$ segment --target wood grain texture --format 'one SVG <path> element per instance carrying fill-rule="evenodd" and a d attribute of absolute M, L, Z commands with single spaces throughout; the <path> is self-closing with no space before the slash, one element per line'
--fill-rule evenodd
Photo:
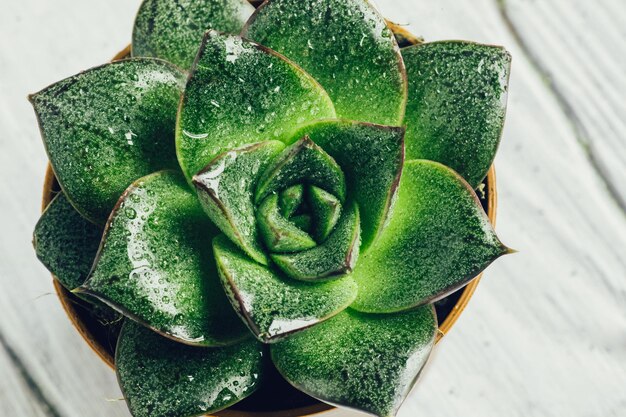
<path fill-rule="evenodd" d="M 620 204 L 626 194 L 624 117 L 626 37 L 626 6 L 622 0 L 533 0 L 440 0 L 434 3 L 415 0 L 377 0 L 383 14 L 429 40 L 466 39 L 505 45 L 513 55 L 508 120 L 496 165 L 498 169 L 499 207 L 498 230 L 504 242 L 521 252 L 490 267 L 458 325 L 444 339 L 423 378 L 404 406 L 399 416 L 570 416 L 622 416 L 626 407 L 626 312 L 626 216 Z M 48 273 L 36 260 L 29 241 L 37 218 L 46 157 L 26 95 L 62 78 L 105 61 L 130 40 L 131 26 L 139 1 L 55 1 L 26 0 L 4 4 L 0 22 L 0 108 L 0 284 L 0 369 L 4 377 L 0 385 L 0 416 L 128 417 L 113 373 L 93 354 L 69 323 L 54 295 Z M 335 411 L 328 416 L 347 416 L 353 413 Z"/>
<path fill-rule="evenodd" d="M 626 209 L 626 129 L 626 57 L 623 53 L 626 36 L 626 8 L 623 1 L 580 2 L 573 8 L 571 2 L 557 1 L 500 0 L 499 5 L 502 17 L 519 45 L 541 75 L 569 120 L 578 141 L 585 151 L 588 160 L 604 181 L 611 194 L 622 208 Z"/>

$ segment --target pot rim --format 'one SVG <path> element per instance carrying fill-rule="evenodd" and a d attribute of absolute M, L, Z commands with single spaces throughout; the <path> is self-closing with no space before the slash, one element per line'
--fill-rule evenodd
<path fill-rule="evenodd" d="M 81 318 L 71 297 L 71 293 L 60 284 L 53 275 L 53 286 L 65 312 L 75 328 L 95 353 L 110 367 L 115 370 L 114 358 L 106 348 L 98 341 L 89 327 Z M 213 414 L 214 417 L 299 417 L 319 415 L 337 408 L 320 401 L 318 403 L 307 406 L 278 411 L 258 412 L 239 410 L 235 410 L 228 408 Z M 440 324 L 436 338 L 436 344 L 449 332 L 457 321 L 468 304 L 476 289 L 483 274 L 481 273 L 462 289 L 462 294 L 444 321 Z M 492 225 L 496 226 L 497 202 L 496 175 L 494 164 L 489 169 L 485 182 L 485 189 L 487 209 L 487 215 Z M 56 177 L 49 161 L 46 170 L 43 188 L 42 205 L 41 210 L 44 211 L 55 195 Z M 410 44 L 417 44 L 423 41 L 396 23 L 387 21 L 388 26 Z M 112 61 L 123 59 L 129 56 L 131 51 L 131 45 L 128 45 L 114 56 Z"/>

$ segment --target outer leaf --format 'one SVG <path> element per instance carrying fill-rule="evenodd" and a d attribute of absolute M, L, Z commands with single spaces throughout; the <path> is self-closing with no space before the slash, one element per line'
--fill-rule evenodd
<path fill-rule="evenodd" d="M 273 252 L 297 252 L 315 247 L 317 244 L 308 233 L 302 230 L 296 225 L 282 215 L 278 203 L 278 195 L 273 194 L 267 197 L 258 209 L 257 220 L 258 227 L 268 249 Z"/>
<path fill-rule="evenodd" d="M 244 337 L 246 332 L 231 308 L 221 286 L 211 251 L 211 242 L 216 233 L 193 192 L 188 188 L 182 175 L 171 172 L 159 172 L 141 179 L 131 186 L 123 195 L 109 220 L 94 269 L 79 291 L 94 296 L 130 317 L 173 339 L 190 344 L 213 346 L 229 344 Z"/>
<path fill-rule="evenodd" d="M 220 153 L 247 144 L 268 140 L 286 141 L 299 126 L 316 119 L 334 116 L 334 108 L 327 94 L 319 84 L 301 69 L 281 56 L 261 45 L 234 36 L 222 35 L 212 31 L 205 36 L 185 91 L 180 110 L 177 128 L 177 151 L 180 164 L 189 179 Z"/>
<path fill-rule="evenodd" d="M 328 120 L 314 123 L 299 130 L 294 137 L 302 137 L 306 135 L 335 159 L 345 174 L 349 196 L 358 203 L 361 214 L 362 239 L 363 239 L 362 249 L 367 249 L 382 231 L 388 219 L 401 174 L 404 160 L 404 128 L 383 126 L 349 121 Z"/>
<path fill-rule="evenodd" d="M 256 201 L 260 202 L 269 194 L 280 191 L 294 185 L 305 182 L 319 186 L 344 201 L 346 193 L 345 179 L 342 170 L 335 160 L 306 136 L 304 136 L 288 148 L 269 165 L 259 179 L 256 192 Z"/>
<path fill-rule="evenodd" d="M 295 387 L 323 401 L 367 412 L 383 417 L 394 416 L 417 379 L 431 352 L 437 327 L 437 320 L 432 306 L 427 306 L 414 311 L 391 315 L 367 315 L 349 309 L 322 323 L 272 346 L 271 351 L 273 361 L 280 372 Z"/>
<path fill-rule="evenodd" d="M 33 243 L 37 256 L 44 265 L 64 287 L 70 290 L 78 287 L 85 281 L 90 271 L 97 252 L 102 235 L 102 229 L 82 217 L 73 207 L 63 193 L 59 193 L 49 204 L 36 225 L 33 237 Z"/>
<path fill-rule="evenodd" d="M 345 207 L 344 213 L 331 235 L 320 245 L 311 249 L 291 254 L 272 254 L 271 258 L 284 273 L 293 278 L 304 281 L 317 281 L 336 278 L 353 270 L 359 255 L 360 233 L 360 221 L 358 205 L 351 203 Z"/>
<path fill-rule="evenodd" d="M 260 263 L 267 264 L 267 260 L 260 242 L 256 225 L 255 215 L 254 194 L 259 175 L 264 171 L 268 164 L 285 146 L 279 141 L 268 141 L 229 151 L 224 153 L 217 157 L 199 173 L 192 178 L 204 210 L 217 226 L 235 243 L 251 257 Z"/>
<path fill-rule="evenodd" d="M 149 59 L 132 59 L 116 62 L 92 69 L 54 84 L 30 97 L 38 118 L 44 142 L 57 179 L 68 198 L 81 214 L 99 225 L 104 223 L 120 195 L 134 180 L 161 169 L 177 167 L 173 140 L 177 105 L 185 82 L 185 73 L 165 61 Z"/>
<path fill-rule="evenodd" d="M 253 393 L 259 386 L 263 371 L 262 345 L 254 340 L 249 339 L 232 346 L 217 348 L 209 348 L 188 346 L 169 340 L 134 322 L 127 320 L 122 328 L 116 351 L 116 364 L 118 379 L 129 408 L 134 417 L 151 417 L 158 416 L 187 417 L 205 415 L 227 407 L 234 404 Z"/>
<path fill-rule="evenodd" d="M 355 282 L 349 277 L 330 282 L 318 283 L 305 283 L 283 278 L 268 268 L 250 261 L 247 257 L 224 237 L 219 237 L 214 240 L 215 256 L 222 281 L 231 302 L 255 335 L 264 342 L 272 342 L 297 331 L 314 325 L 338 313 L 349 305 L 356 298 L 357 287 Z"/>
<path fill-rule="evenodd" d="M 402 123 L 406 101 L 406 74 L 397 44 L 392 32 L 374 7 L 364 0 L 321 0 L 304 2 L 300 0 L 269 0 L 257 9 L 243 31 L 243 35 L 285 55 L 300 65 L 324 86 L 332 99 L 339 117 L 376 123 L 398 125 Z"/>
<path fill-rule="evenodd" d="M 406 64 L 409 81 L 409 98 L 406 117 L 407 130 L 406 139 L 407 159 L 428 159 L 442 163 L 454 169 L 476 189 L 486 175 L 493 161 L 499 144 L 505 116 L 511 57 L 504 48 L 459 41 L 446 41 L 423 44 L 403 49 L 402 53 Z"/>
<path fill-rule="evenodd" d="M 244 0 L 144 0 L 139 9 L 134 25 L 132 41 L 132 56 L 145 56 L 162 58 L 183 68 L 190 68 L 196 55 L 204 33 L 209 29 L 230 33 L 239 33 L 245 22 L 254 11 L 254 7 Z"/>
<path fill-rule="evenodd" d="M 393 217 L 379 240 L 360 260 L 352 274 L 359 286 L 359 294 L 352 308 L 368 312 L 392 312 L 406 309 L 437 300 L 466 284 L 497 258 L 510 251 L 499 240 L 470 186 L 452 170 L 438 163 L 429 161 L 409 161 L 405 165 Z"/>

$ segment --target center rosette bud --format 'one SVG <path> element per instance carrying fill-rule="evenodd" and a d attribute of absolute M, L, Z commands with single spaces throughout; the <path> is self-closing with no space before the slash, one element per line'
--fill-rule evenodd
<path fill-rule="evenodd" d="M 330 155 L 306 136 L 288 147 L 279 142 L 264 142 L 230 151 L 217 157 L 193 179 L 205 211 L 222 231 L 249 256 L 258 262 L 267 265 L 271 263 L 289 277 L 306 281 L 324 280 L 339 276 L 351 271 L 356 262 L 360 240 L 360 225 L 359 212 L 356 204 L 347 199 L 346 183 L 342 169 Z"/>

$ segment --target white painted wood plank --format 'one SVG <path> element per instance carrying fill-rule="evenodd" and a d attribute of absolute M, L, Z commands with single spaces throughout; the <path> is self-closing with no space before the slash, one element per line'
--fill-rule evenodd
<path fill-rule="evenodd" d="M 625 286 L 626 221 L 578 142 L 576 131 L 555 98 L 506 26 L 493 0 L 440 0 L 432 3 L 413 0 L 377 0 L 382 12 L 399 22 L 411 23 L 413 30 L 431 40 L 461 38 L 506 45 L 514 55 L 509 115 L 502 148 L 497 160 L 500 195 L 499 231 L 505 241 L 522 253 L 502 260 L 489 270 L 472 303 L 451 334 L 445 338 L 423 380 L 404 406 L 401 415 L 466 416 L 619 416 L 626 407 L 626 347 Z M 30 233 L 37 218 L 45 156 L 26 94 L 73 73 L 105 61 L 128 42 L 132 20 L 139 2 L 86 0 L 82 2 L 25 0 L 4 5 L 0 18 L 0 171 L 0 283 L 0 331 L 22 359 L 43 393 L 63 417 L 102 416 L 129 416 L 122 402 L 106 400 L 121 397 L 114 376 L 85 345 L 69 323 L 53 295 L 47 273 L 37 263 L 30 245 Z M 23 393 L 15 384 L 6 406 L 16 410 L 28 410 Z M 605 24 L 603 20 L 592 16 L 585 32 L 593 32 Z M 602 163 L 613 172 L 620 173 L 617 159 L 605 158 Z M 626 56 L 624 42 L 615 46 L 615 55 Z M 599 74 L 595 82 L 602 86 L 612 77 Z M 579 10 L 583 0 L 569 1 L 569 8 Z M 625 10 L 613 7 L 608 14 L 617 16 Z M 607 1 L 588 3 L 606 9 Z M 0 369 L 5 370 L 7 362 L 0 355 Z M 571 97 L 580 94 L 573 83 Z M 581 48 L 594 49 L 594 44 L 582 44 Z"/>
<path fill-rule="evenodd" d="M 51 417 L 54 417 L 46 407 L 41 405 L 40 403 L 32 392 L 20 371 L 15 367 L 12 359 L 7 353 L 0 344 L 0 370 L 2 370 L 2 377 L 0 380 L 0 415 L 5 416 Z"/>
<path fill-rule="evenodd" d="M 579 140 L 587 149 L 589 156 L 603 176 L 622 206 L 626 208 L 626 121 L 626 57 L 624 53 L 626 42 L 626 5 L 623 0 L 604 0 L 589 2 L 576 2 L 575 7 L 567 0 L 536 1 L 520 0 L 508 0 L 500 2 L 503 15 L 555 92 L 564 109 L 569 115 Z"/>

